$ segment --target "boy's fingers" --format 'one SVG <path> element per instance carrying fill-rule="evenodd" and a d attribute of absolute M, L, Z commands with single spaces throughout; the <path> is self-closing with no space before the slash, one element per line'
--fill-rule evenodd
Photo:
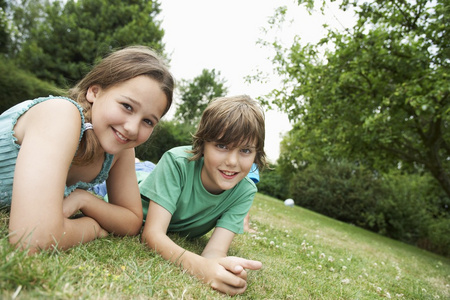
<path fill-rule="evenodd" d="M 231 256 L 230 257 L 226 257 L 226 259 L 233 261 L 235 264 L 240 266 L 241 268 L 254 270 L 258 270 L 262 267 L 262 263 L 258 261 L 245 259 L 243 258 Z M 238 271 L 237 268 L 236 271 Z"/>

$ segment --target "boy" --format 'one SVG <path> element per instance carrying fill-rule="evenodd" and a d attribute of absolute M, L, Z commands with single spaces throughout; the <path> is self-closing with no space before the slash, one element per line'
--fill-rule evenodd
<path fill-rule="evenodd" d="M 197 132 L 193 137 L 193 146 L 176 147 L 166 152 L 150 175 L 139 184 L 144 211 L 147 215 L 142 237 L 143 241 L 165 259 L 171 261 L 220 292 L 232 295 L 243 293 L 246 289 L 247 274 L 245 269 L 257 270 L 261 268 L 261 262 L 235 257 L 228 257 L 227 253 L 235 234 L 243 232 L 244 219 L 250 208 L 257 189 L 255 183 L 247 177 L 254 162 L 261 171 L 266 165 L 264 147 L 265 129 L 264 114 L 258 103 L 247 96 L 216 98 L 210 103 L 203 113 Z M 167 236 L 167 232 L 176 232 L 183 236 L 193 238 L 204 235 L 214 228 L 213 233 L 201 255 L 190 252 L 177 245 Z"/>

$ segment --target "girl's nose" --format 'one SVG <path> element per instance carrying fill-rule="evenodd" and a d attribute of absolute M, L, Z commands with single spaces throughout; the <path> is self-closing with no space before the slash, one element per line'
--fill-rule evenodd
<path fill-rule="evenodd" d="M 129 139 L 133 139 L 138 135 L 139 129 L 139 121 L 133 120 L 135 119 L 130 119 L 124 124 L 124 128 L 126 132 L 127 136 Z"/>

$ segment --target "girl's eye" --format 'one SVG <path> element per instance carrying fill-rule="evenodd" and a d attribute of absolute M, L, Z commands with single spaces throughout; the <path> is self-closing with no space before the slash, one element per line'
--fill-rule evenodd
<path fill-rule="evenodd" d="M 127 110 L 131 111 L 132 109 L 132 108 L 129 104 L 123 103 L 122 102 L 122 106 Z"/>
<path fill-rule="evenodd" d="M 148 119 L 145 119 L 143 120 L 147 125 L 152 126 L 153 124 L 153 122 L 152 121 Z"/>
<path fill-rule="evenodd" d="M 216 147 L 220 149 L 227 149 L 227 146 L 223 144 L 217 144 Z"/>

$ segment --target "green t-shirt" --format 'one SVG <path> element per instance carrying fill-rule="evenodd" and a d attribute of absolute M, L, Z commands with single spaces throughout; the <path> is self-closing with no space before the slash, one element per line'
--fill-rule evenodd
<path fill-rule="evenodd" d="M 203 164 L 203 158 L 197 161 L 188 161 L 192 154 L 187 152 L 192 146 L 175 147 L 166 152 L 151 173 L 143 180 L 139 184 L 141 194 L 145 220 L 150 199 L 173 214 L 167 231 L 176 232 L 184 236 L 197 237 L 205 234 L 215 227 L 222 227 L 236 233 L 243 233 L 243 221 L 251 206 L 257 189 L 253 181 L 246 177 L 231 189 L 225 191 L 218 195 L 211 194 L 204 187 L 201 181 L 201 172 Z"/>

